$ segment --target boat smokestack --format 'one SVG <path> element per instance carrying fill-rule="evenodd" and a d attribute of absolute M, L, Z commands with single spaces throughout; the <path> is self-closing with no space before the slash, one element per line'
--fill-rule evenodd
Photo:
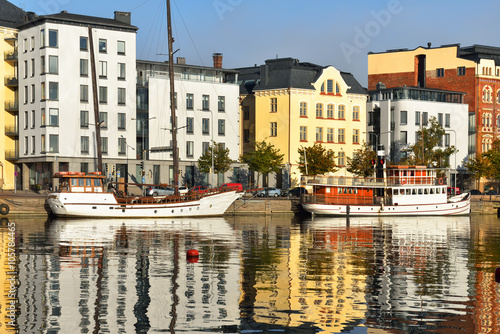
<path fill-rule="evenodd" d="M 222 64 L 223 54 L 221 53 L 213 53 L 213 67 L 215 68 L 222 69 Z"/>

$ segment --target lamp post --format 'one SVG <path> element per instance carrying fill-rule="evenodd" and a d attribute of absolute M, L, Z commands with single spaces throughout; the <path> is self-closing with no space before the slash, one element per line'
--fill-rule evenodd
<path fill-rule="evenodd" d="M 136 121 L 141 123 L 142 143 L 141 152 L 142 150 L 142 170 L 141 174 L 145 174 L 145 154 L 147 150 L 145 148 L 145 126 L 146 122 L 149 122 L 149 120 L 156 119 L 156 117 L 151 117 L 147 119 L 130 118 L 132 119 L 130 120 L 136 120 Z M 142 184 L 146 183 L 145 182 L 145 178 L 144 175 L 141 175 L 142 179 Z M 144 186 L 143 188 L 143 193 L 144 191 Z"/>

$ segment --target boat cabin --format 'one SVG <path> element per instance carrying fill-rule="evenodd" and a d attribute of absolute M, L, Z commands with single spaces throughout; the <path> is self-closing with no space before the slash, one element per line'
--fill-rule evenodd
<path fill-rule="evenodd" d="M 100 193 L 104 192 L 104 178 L 106 177 L 99 172 L 91 172 L 87 174 L 80 172 L 57 172 L 52 176 L 59 179 L 59 192 L 86 193 Z"/>

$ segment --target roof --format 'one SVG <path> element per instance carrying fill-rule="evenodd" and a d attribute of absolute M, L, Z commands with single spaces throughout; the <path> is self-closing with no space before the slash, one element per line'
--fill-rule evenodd
<path fill-rule="evenodd" d="M 44 22 L 49 22 L 62 23 L 76 25 L 83 25 L 85 26 L 92 25 L 100 27 L 110 28 L 120 30 L 126 30 L 137 31 L 138 29 L 137 27 L 120 21 L 115 19 L 104 18 L 98 17 L 75 14 L 69 13 L 63 10 L 62 12 L 55 14 L 40 16 L 34 19 L 19 26 L 19 29 L 26 28 L 32 25 Z"/>
<path fill-rule="evenodd" d="M 18 7 L 5 0 L 0 0 L 0 26 L 5 27 L 11 28 L 15 28 L 19 25 L 24 22 L 24 19 L 26 15 L 25 11 Z"/>
<path fill-rule="evenodd" d="M 328 66 L 322 66 L 306 62 L 299 62 L 299 60 L 291 58 L 280 58 L 276 59 L 266 60 L 266 65 L 236 69 L 240 72 L 239 77 L 241 81 L 240 86 L 240 93 L 247 94 L 257 90 L 263 90 L 289 88 L 308 89 L 314 90 L 313 84 L 317 81 L 323 71 Z M 359 83 L 352 74 L 345 72 L 341 72 L 342 77 L 346 83 L 350 87 L 347 92 L 352 93 L 366 94 L 366 90 Z"/>

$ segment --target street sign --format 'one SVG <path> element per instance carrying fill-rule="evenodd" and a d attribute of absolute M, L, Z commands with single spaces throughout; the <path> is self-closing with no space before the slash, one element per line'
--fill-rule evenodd
<path fill-rule="evenodd" d="M 16 177 L 20 174 L 16 171 L 14 173 L 15 178 Z"/>

